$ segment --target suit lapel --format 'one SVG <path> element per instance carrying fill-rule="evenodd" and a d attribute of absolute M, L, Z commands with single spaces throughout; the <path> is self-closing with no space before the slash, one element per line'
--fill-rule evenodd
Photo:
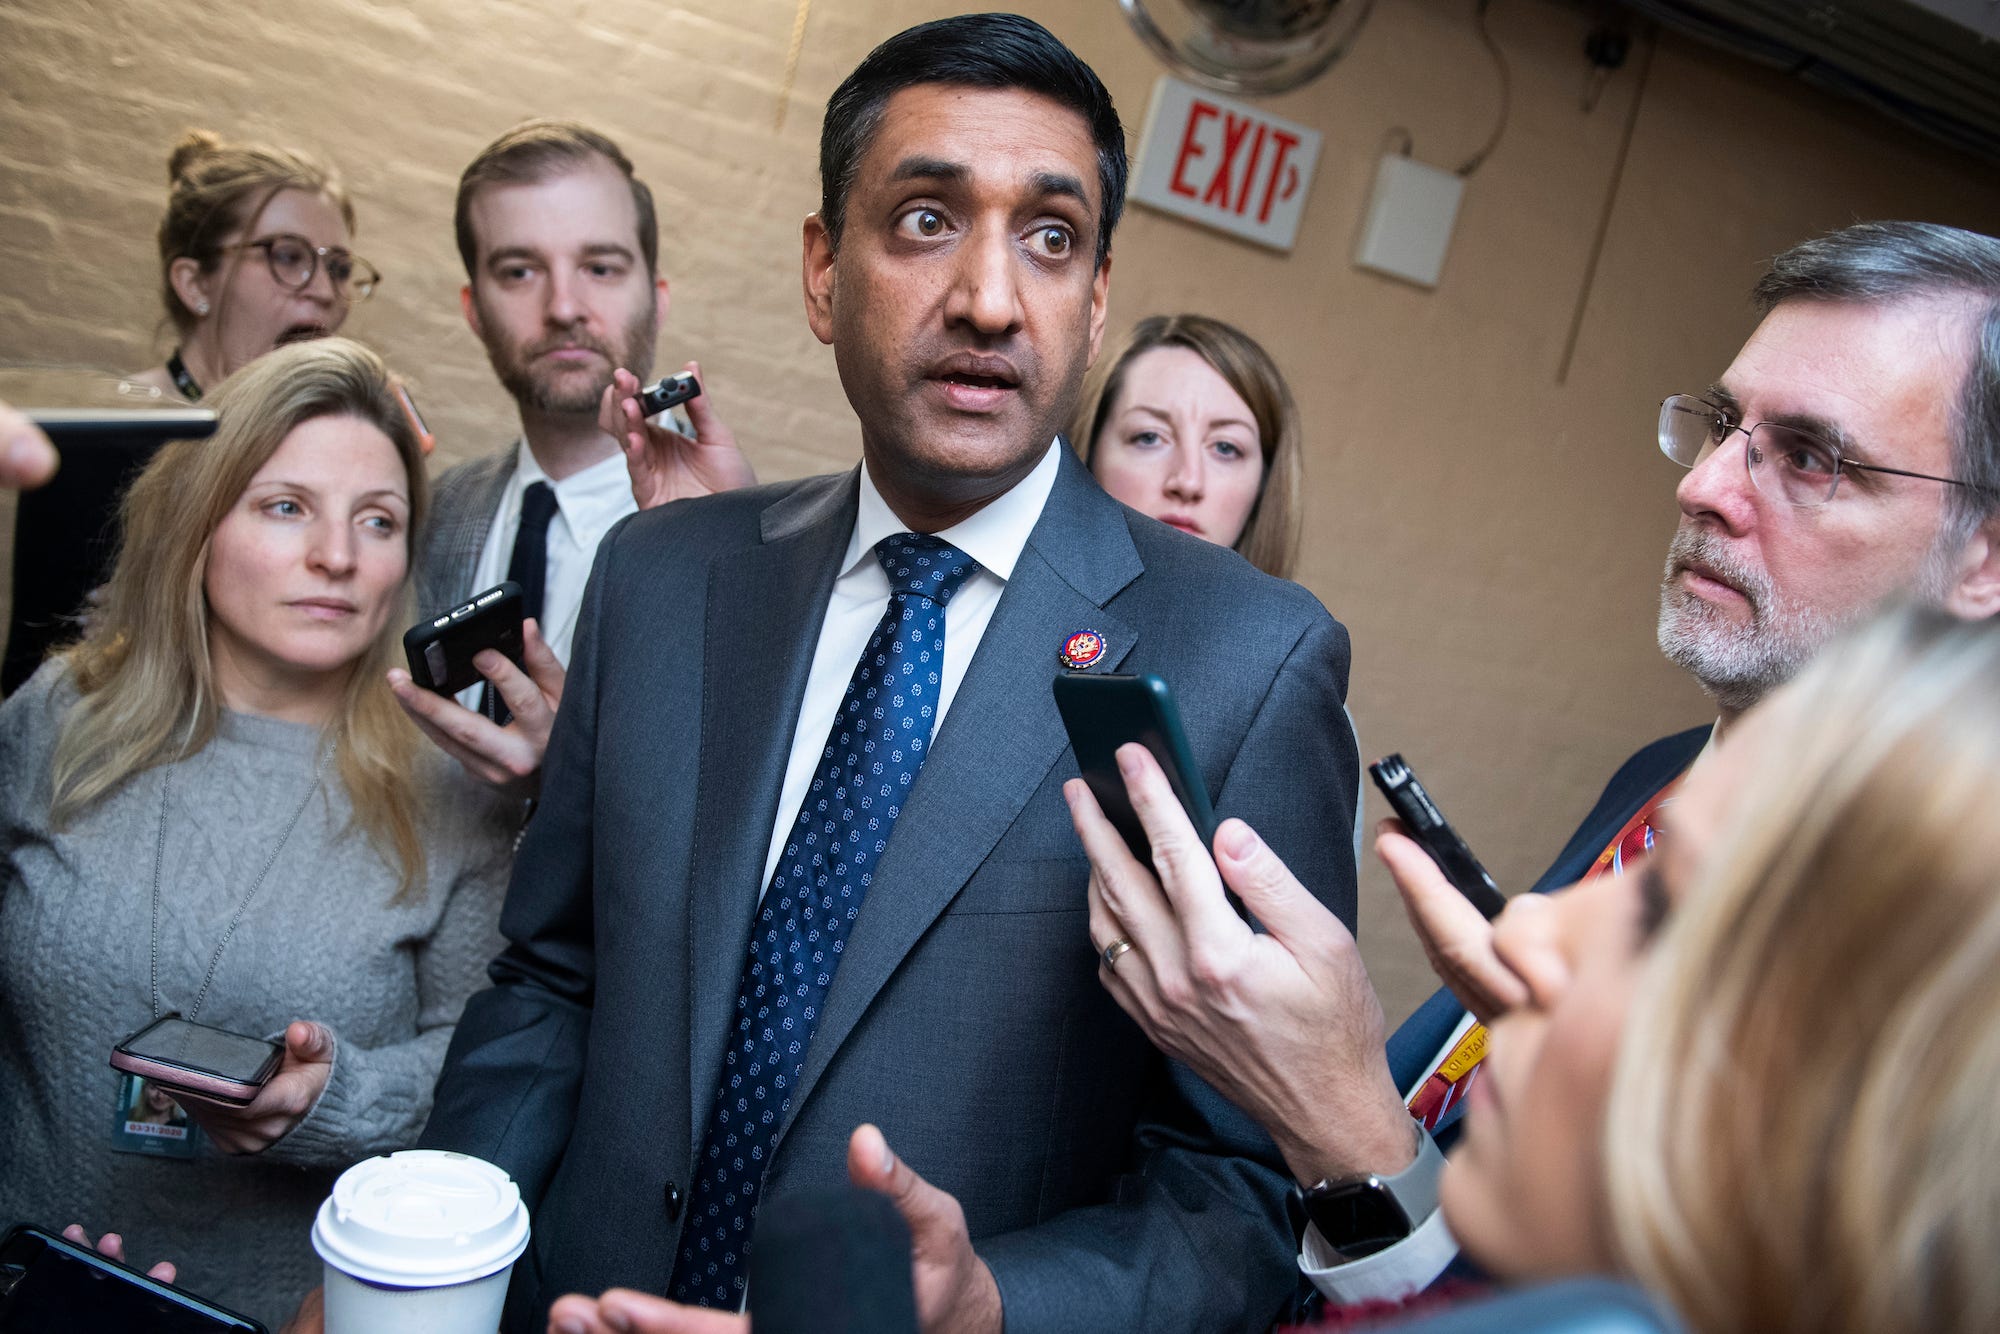
<path fill-rule="evenodd" d="M 798 714 L 826 607 L 856 515 L 857 472 L 808 482 L 765 511 L 758 545 L 722 554 L 711 563 L 704 635 L 701 747 L 689 889 L 690 1126 L 696 1154 L 707 1127 L 724 1045 L 730 1031 L 765 861 Z"/>
<path fill-rule="evenodd" d="M 515 453 L 511 450 L 496 458 L 488 474 L 480 479 L 474 493 L 474 503 L 467 516 L 467 521 L 454 535 L 454 547 L 449 556 L 454 587 L 466 589 L 468 594 L 483 591 L 472 587 L 487 538 L 497 516 L 495 512 L 515 472 Z"/>
<path fill-rule="evenodd" d="M 432 516 L 427 522 L 418 579 L 419 614 L 428 616 L 448 609 L 479 590 L 473 587 L 479 561 L 501 498 L 514 471 L 515 451 L 511 448 L 470 463 L 443 476 L 434 490 Z"/>
<path fill-rule="evenodd" d="M 829 993 L 792 1101 L 792 1121 L 838 1049 L 906 956 L 985 860 L 1069 745 L 1050 693 L 1062 642 L 1078 629 L 1102 634 L 1107 649 L 1090 671 L 1114 671 L 1136 644 L 1136 632 L 1103 610 L 1104 605 L 1143 570 L 1120 507 L 1100 490 L 1065 446 L 1058 480 L 1000 599 L 886 848 Z"/>

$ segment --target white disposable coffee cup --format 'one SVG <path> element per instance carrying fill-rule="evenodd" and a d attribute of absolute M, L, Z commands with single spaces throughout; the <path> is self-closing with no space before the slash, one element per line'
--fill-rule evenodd
<path fill-rule="evenodd" d="M 326 1334 L 493 1334 L 499 1324 L 512 1266 L 526 1247 L 529 1234 L 528 1214 L 515 1184 L 501 1168 L 471 1156 L 435 1150 L 409 1150 L 363 1161 L 344 1171 L 319 1211 L 312 1232 L 313 1246 L 324 1261 Z"/>

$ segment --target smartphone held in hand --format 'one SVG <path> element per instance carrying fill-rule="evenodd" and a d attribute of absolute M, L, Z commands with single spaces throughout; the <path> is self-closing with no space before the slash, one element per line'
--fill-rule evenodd
<path fill-rule="evenodd" d="M 1497 884 L 1444 816 L 1399 752 L 1368 766 L 1370 775 L 1411 836 L 1436 863 L 1450 884 L 1489 920 L 1497 916 L 1507 903 Z"/>
<path fill-rule="evenodd" d="M 520 667 L 524 656 L 523 595 L 520 585 L 510 580 L 477 594 L 466 603 L 412 626 L 404 636 L 404 647 L 412 679 L 421 687 L 449 697 L 485 679 L 472 661 L 477 653 L 490 647 Z"/>
<path fill-rule="evenodd" d="M 151 1334 L 267 1334 L 265 1325 L 215 1305 L 178 1286 L 154 1278 L 40 1227 L 21 1223 L 0 1239 L 0 1334 L 34 1334 L 59 1330 L 69 1334 L 126 1334 L 130 1331 L 147 1331 Z"/>
<path fill-rule="evenodd" d="M 239 1106 L 249 1104 L 282 1064 L 283 1044 L 192 1022 L 170 1013 L 129 1036 L 114 1047 L 109 1061 L 113 1067 L 177 1093 L 183 1092 L 218 1102 Z"/>
<path fill-rule="evenodd" d="M 1128 795 L 1115 758 L 1118 747 L 1135 741 L 1153 754 L 1205 847 L 1212 847 L 1217 821 L 1168 685 L 1160 676 L 1070 672 L 1055 677 L 1053 691 L 1081 774 L 1103 811 L 1139 861 L 1151 865 L 1151 846 Z"/>

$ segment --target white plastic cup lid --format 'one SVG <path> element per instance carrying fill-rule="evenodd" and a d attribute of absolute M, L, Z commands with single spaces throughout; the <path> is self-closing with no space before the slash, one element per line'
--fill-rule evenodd
<path fill-rule="evenodd" d="M 367 1282 L 402 1287 L 433 1287 L 473 1281 L 511 1266 L 525 1248 L 530 1231 L 528 1213 L 516 1185 L 500 1167 L 470 1156 L 438 1150 L 408 1150 L 366 1160 L 345 1170 L 320 1208 L 312 1232 L 313 1245 L 323 1260 L 350 1276 Z"/>

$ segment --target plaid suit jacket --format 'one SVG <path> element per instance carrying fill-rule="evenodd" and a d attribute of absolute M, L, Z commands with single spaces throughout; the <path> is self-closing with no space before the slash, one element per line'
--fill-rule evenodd
<path fill-rule="evenodd" d="M 432 616 L 461 602 L 478 590 L 473 587 L 482 550 L 502 495 L 513 474 L 518 444 L 511 444 L 502 450 L 452 467 L 433 480 L 429 512 L 418 541 L 416 556 L 416 591 L 419 616 Z"/>

